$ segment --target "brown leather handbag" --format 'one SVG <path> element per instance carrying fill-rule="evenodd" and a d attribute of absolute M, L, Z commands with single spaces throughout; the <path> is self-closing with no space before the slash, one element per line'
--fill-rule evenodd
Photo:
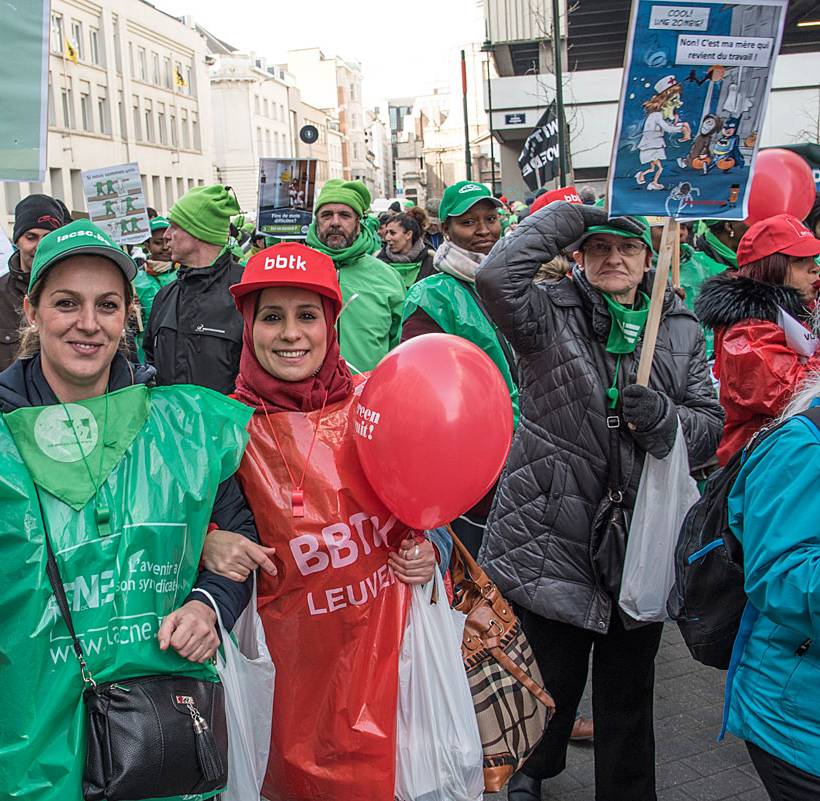
<path fill-rule="evenodd" d="M 462 656 L 471 691 L 484 753 L 483 767 L 486 792 L 499 792 L 520 767 L 542 738 L 547 724 L 555 711 L 555 703 L 550 695 L 542 686 L 542 678 L 532 651 L 513 609 L 449 527 L 454 545 L 451 570 L 455 596 L 453 607 L 467 616 L 462 643 Z"/>

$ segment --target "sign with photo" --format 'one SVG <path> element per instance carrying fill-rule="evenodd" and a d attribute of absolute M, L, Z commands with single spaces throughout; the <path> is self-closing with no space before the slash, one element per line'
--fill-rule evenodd
<path fill-rule="evenodd" d="M 283 239 L 304 239 L 313 216 L 312 212 L 314 201 L 317 163 L 315 159 L 286 159 L 262 158 L 260 161 L 257 224 L 257 232 Z"/>
<path fill-rule="evenodd" d="M 707 218 L 746 219 L 748 193 L 787 10 L 787 0 L 698 0 L 671 4 L 654 0 L 633 0 L 618 118 L 608 186 L 609 210 L 612 216 L 635 214 L 691 219 Z"/>
<path fill-rule="evenodd" d="M 99 226 L 119 245 L 144 243 L 150 236 L 149 222 L 138 163 L 134 162 L 86 171 L 82 172 L 83 187 L 90 220 Z"/>

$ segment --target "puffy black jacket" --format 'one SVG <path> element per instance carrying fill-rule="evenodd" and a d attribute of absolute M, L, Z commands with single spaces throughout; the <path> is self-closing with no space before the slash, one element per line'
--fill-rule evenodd
<path fill-rule="evenodd" d="M 243 320 L 236 308 L 228 287 L 240 281 L 244 267 L 234 260 L 230 252 L 226 250 L 211 266 L 202 268 L 180 267 L 177 280 L 160 289 L 154 300 L 143 343 L 146 361 L 157 369 L 157 385 L 189 383 L 207 387 L 226 394 L 233 392 L 242 348 Z"/>
<path fill-rule="evenodd" d="M 15 252 L 8 260 L 9 271 L 0 278 L 0 371 L 4 370 L 11 365 L 17 356 L 20 342 L 20 330 L 22 319 L 22 303 L 28 287 L 29 274 L 22 271 L 19 266 L 20 260 L 19 252 Z"/>
<path fill-rule="evenodd" d="M 602 295 L 589 285 L 581 271 L 556 283 L 533 284 L 532 278 L 540 266 L 582 236 L 585 217 L 571 203 L 538 211 L 496 245 L 478 272 L 476 286 L 490 314 L 518 354 L 521 418 L 488 522 L 480 560 L 508 599 L 542 616 L 602 633 L 607 632 L 614 601 L 596 582 L 590 559 L 590 523 L 606 489 L 610 451 L 606 392 L 615 370 L 615 358 L 604 351 L 611 321 Z M 642 435 L 621 426 L 619 454 L 626 507 L 633 507 L 646 451 L 661 459 L 672 449 L 677 428 L 674 416 L 680 418 L 692 466 L 703 464 L 714 454 L 724 421 L 707 369 L 703 337 L 695 317 L 671 291 L 666 293 L 650 384 L 671 399 L 665 423 Z M 620 384 L 635 371 L 640 355 L 640 343 L 635 353 L 623 356 Z"/>

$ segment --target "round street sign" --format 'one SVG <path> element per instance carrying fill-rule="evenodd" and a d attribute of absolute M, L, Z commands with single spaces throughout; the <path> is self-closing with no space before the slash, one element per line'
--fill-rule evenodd
<path fill-rule="evenodd" d="M 299 136 L 302 141 L 307 144 L 315 143 L 318 139 L 319 135 L 318 129 L 312 125 L 304 125 L 299 132 Z"/>

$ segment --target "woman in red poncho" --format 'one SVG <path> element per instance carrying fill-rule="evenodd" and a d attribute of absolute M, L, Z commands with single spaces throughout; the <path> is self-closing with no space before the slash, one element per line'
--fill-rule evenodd
<path fill-rule="evenodd" d="M 739 270 L 728 270 L 704 282 L 695 304 L 695 312 L 702 323 L 715 331 L 715 374 L 720 382 L 720 400 L 725 412 L 723 437 L 716 453 L 723 466 L 737 450 L 744 447 L 756 431 L 780 414 L 806 377 L 820 369 L 820 351 L 814 352 L 818 275 L 820 269 L 815 260 L 820 251 L 820 243 L 798 219 L 788 214 L 781 214 L 755 223 L 743 235 L 737 250 Z"/>
<path fill-rule="evenodd" d="M 249 261 L 240 284 L 230 287 L 244 320 L 243 348 L 235 396 L 257 410 L 249 425 L 250 441 L 237 476 L 254 515 L 262 544 L 275 549 L 275 575 L 260 571 L 258 604 L 272 658 L 277 668 L 270 757 L 262 795 L 271 801 L 390 801 L 394 798 L 398 659 L 409 594 L 403 585 L 429 581 L 436 566 L 434 547 L 395 519 L 370 488 L 359 465 L 354 443 L 351 410 L 365 381 L 353 378 L 340 355 L 335 325 L 343 304 L 334 266 L 328 257 L 300 244 L 282 244 L 259 252 Z M 245 575 L 258 566 L 240 539 L 219 532 L 208 536 L 204 563 L 226 575 Z"/>

